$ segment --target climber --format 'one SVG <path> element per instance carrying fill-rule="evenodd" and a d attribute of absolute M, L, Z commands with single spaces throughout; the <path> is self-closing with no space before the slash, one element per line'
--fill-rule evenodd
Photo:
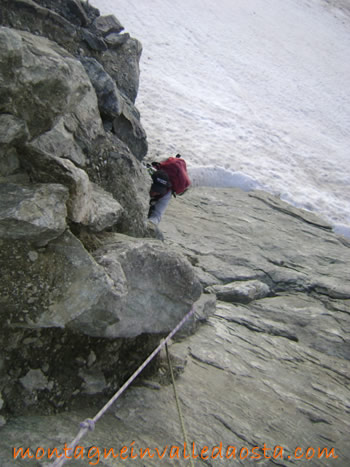
<path fill-rule="evenodd" d="M 170 157 L 161 163 L 155 162 L 152 163 L 153 170 L 152 177 L 152 185 L 150 191 L 150 207 L 148 215 L 148 219 L 154 224 L 159 224 L 172 196 L 181 195 L 188 189 L 191 183 L 187 171 L 186 163 L 179 153 L 174 157 Z"/>

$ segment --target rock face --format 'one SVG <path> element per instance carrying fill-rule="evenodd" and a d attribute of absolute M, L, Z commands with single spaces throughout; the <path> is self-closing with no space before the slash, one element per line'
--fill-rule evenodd
<path fill-rule="evenodd" d="M 94 457 L 107 465 L 114 459 L 131 459 L 135 465 L 185 465 L 189 456 L 195 457 L 194 465 L 220 465 L 258 461 L 262 465 L 291 466 L 301 460 L 311 466 L 348 465 L 350 461 L 348 446 L 349 418 L 349 283 L 350 244 L 334 234 L 327 225 L 310 213 L 296 209 L 267 194 L 257 192 L 248 194 L 237 190 L 197 188 L 171 202 L 162 224 L 166 246 L 182 252 L 194 266 L 202 284 L 211 294 L 204 293 L 196 306 L 200 322 L 176 336 L 169 349 L 186 427 L 189 445 L 185 447 L 164 354 L 158 360 L 158 372 L 139 376 L 138 383 L 127 391 L 79 444 L 84 449 L 85 461 L 76 450 L 75 465 L 86 465 L 89 447 L 96 446 Z M 102 406 L 102 401 L 88 409 L 70 411 L 68 416 L 42 417 L 29 416 L 10 421 L 2 430 L 1 449 L 4 466 L 17 465 L 5 448 L 12 438 L 20 446 L 62 447 L 76 436 L 79 422 L 94 416 Z M 28 370 L 23 376 L 22 384 L 34 386 L 41 393 L 48 389 L 38 389 L 50 384 L 41 373 Z M 84 373 L 85 383 L 92 390 L 104 381 L 95 371 L 94 376 Z M 124 266 L 130 262 L 124 248 L 124 237 L 118 237 L 119 255 Z M 115 256 L 108 255 L 108 263 L 103 266 L 113 274 Z M 95 253 L 103 264 L 103 249 Z M 215 310 L 215 290 L 218 297 Z M 130 253 L 137 255 L 131 247 Z"/>
<path fill-rule="evenodd" d="M 350 273 L 348 266 L 350 258 L 349 242 L 341 237 L 337 237 L 323 221 L 310 213 L 296 209 L 268 194 L 261 192 L 244 193 L 238 190 L 219 190 L 211 189 L 209 193 L 199 189 L 193 192 L 190 201 L 184 198 L 170 207 L 168 217 L 173 216 L 163 227 L 166 238 L 181 245 L 181 238 L 186 238 L 186 244 L 180 248 L 183 254 L 190 258 L 204 287 L 209 291 L 216 293 L 219 300 L 234 304 L 235 313 L 232 319 L 240 325 L 273 335 L 281 335 L 295 342 L 299 342 L 323 353 L 340 358 L 350 359 L 350 346 L 347 334 L 349 325 Z M 191 231 L 193 223 L 198 228 L 198 235 Z"/>
<path fill-rule="evenodd" d="M 0 234 L 1 238 L 9 240 L 31 240 L 38 244 L 44 245 L 61 235 L 66 228 L 66 218 L 67 214 L 66 203 L 68 196 L 68 189 L 61 185 L 46 184 L 31 186 L 22 186 L 18 184 L 0 183 Z"/>
<path fill-rule="evenodd" d="M 114 16 L 103 17 L 89 3 L 78 0 L 2 0 L 0 11 L 0 308 L 3 317 L 0 341 L 0 361 L 1 427 L 11 414 L 41 410 L 45 413 L 60 411 L 89 396 L 112 393 L 162 336 L 170 331 L 200 296 L 202 289 L 190 263 L 181 255 L 164 247 L 161 242 L 143 238 L 149 233 L 146 221 L 149 199 L 150 177 L 140 162 L 147 152 L 147 139 L 134 104 L 138 88 L 141 44 L 127 33 L 119 34 L 124 28 Z M 57 371 L 57 361 L 65 371 Z"/>
<path fill-rule="evenodd" d="M 119 33 L 123 28 L 115 17 L 100 18 L 99 12 L 86 2 L 71 0 L 62 2 L 38 0 L 2 0 L 0 16 L 0 25 L 11 27 L 12 35 L 7 28 L 3 30 L 0 42 L 1 55 L 0 96 L 5 105 L 0 108 L 0 112 L 13 114 L 9 105 L 14 104 L 22 120 L 26 115 L 32 130 L 40 133 L 52 129 L 53 119 L 62 114 L 62 107 L 75 106 L 93 85 L 97 87 L 96 92 L 101 99 L 99 90 L 103 82 L 80 77 L 82 70 L 77 61 L 98 63 L 104 75 L 104 81 L 115 85 L 121 102 L 126 102 L 116 114 L 112 106 L 113 113 L 105 115 L 103 106 L 101 114 L 103 120 L 132 151 L 138 147 L 136 155 L 140 161 L 147 152 L 147 142 L 145 133 L 140 123 L 140 117 L 134 105 L 139 85 L 139 61 L 142 51 L 142 46 L 137 40 Z M 64 122 L 67 131 L 74 134 L 77 146 L 87 145 L 97 137 L 96 126 L 101 125 L 100 118 L 92 118 L 97 109 L 87 109 L 84 102 L 82 106 L 91 119 L 91 123 L 80 121 L 78 115 Z M 76 134 L 78 125 L 78 130 L 93 131 L 93 135 Z M 114 34 L 114 40 L 105 41 L 105 35 Z M 91 152 L 92 148 L 84 147 L 84 153 Z M 39 98 L 31 99 L 32 91 Z M 39 40 L 39 36 L 49 39 L 50 41 Z M 71 91 L 71 85 L 75 85 L 79 88 Z M 41 51 L 33 53 L 38 46 Z M 22 31 L 33 33 L 25 35 Z M 114 122 L 115 117 L 121 122 Z M 23 89 L 18 88 L 19 82 Z M 57 78 L 54 71 L 58 71 Z"/>
<path fill-rule="evenodd" d="M 184 465 L 186 454 L 197 456 L 196 465 L 225 465 L 231 461 L 259 460 L 260 465 L 293 466 L 300 457 L 311 466 L 328 466 L 337 455 L 338 466 L 349 466 L 349 385 L 350 245 L 313 214 L 298 210 L 265 193 L 223 189 L 195 189 L 172 201 L 161 225 L 165 241 L 148 238 L 146 219 L 150 178 L 140 162 L 147 151 L 147 140 L 134 104 L 138 87 L 141 46 L 113 16 L 103 18 L 89 3 L 76 0 L 1 0 L 0 15 L 0 308 L 2 323 L 0 330 L 0 454 L 2 467 L 24 464 L 10 447 L 29 447 L 33 465 L 44 465 L 48 459 L 41 449 L 61 448 L 75 437 L 78 423 L 100 411 L 103 402 L 119 388 L 161 340 L 194 305 L 195 314 L 171 341 L 170 350 L 191 443 L 185 451 L 175 405 L 170 403 L 172 390 L 163 354 L 157 358 L 81 444 L 87 450 L 75 458 L 75 465 L 86 465 L 95 459 L 111 466 L 112 458 L 103 459 L 104 449 L 113 449 L 120 459 L 132 458 L 135 465 Z M 87 451 L 93 444 L 102 451 Z M 140 449 L 151 454 L 142 457 Z M 155 448 L 164 456 L 159 460 Z"/>

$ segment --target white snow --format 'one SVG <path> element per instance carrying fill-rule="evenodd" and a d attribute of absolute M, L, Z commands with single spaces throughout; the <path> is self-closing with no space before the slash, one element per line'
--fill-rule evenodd
<path fill-rule="evenodd" d="M 350 236 L 350 17 L 343 11 L 331 8 L 327 0 L 181 0 L 91 0 L 102 14 L 114 14 L 130 34 L 143 43 L 140 86 L 137 103 L 148 138 L 150 159 L 163 158 L 180 152 L 187 161 L 195 184 L 226 186 L 238 186 L 246 190 L 262 188 L 297 206 L 319 213 L 336 227 L 337 232 Z"/>

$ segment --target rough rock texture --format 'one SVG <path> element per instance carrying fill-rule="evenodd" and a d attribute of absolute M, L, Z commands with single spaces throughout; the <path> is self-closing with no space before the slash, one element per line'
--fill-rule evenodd
<path fill-rule="evenodd" d="M 95 252 L 95 259 L 88 255 L 82 244 L 71 233 L 66 232 L 44 248 L 36 249 L 27 241 L 15 241 L 14 238 L 1 240 L 0 261 L 1 267 L 0 304 L 4 319 L 1 334 L 0 354 L 10 361 L 17 360 L 16 354 L 30 335 L 34 347 L 46 347 L 48 354 L 45 359 L 50 373 L 56 365 L 57 344 L 50 342 L 56 327 L 58 335 L 68 336 L 71 348 L 69 356 L 70 362 L 80 356 L 80 341 L 87 342 L 87 336 L 112 340 L 124 338 L 134 338 L 143 334 L 162 334 L 170 332 L 201 294 L 201 287 L 190 264 L 178 254 L 166 248 L 157 240 L 136 239 L 126 236 L 112 235 L 106 245 Z M 7 371 L 0 371 L 0 388 L 6 388 L 5 399 L 7 410 L 15 412 L 11 405 L 12 398 L 17 397 L 27 400 L 18 387 L 17 378 L 21 381 L 26 375 L 27 368 L 34 364 L 42 366 L 34 351 L 21 356 L 21 362 L 17 362 L 17 372 L 9 383 Z M 66 397 L 83 389 L 80 377 L 69 381 L 69 391 L 61 401 L 65 406 L 71 402 Z M 60 380 L 52 376 L 50 390 L 55 387 L 56 392 L 63 391 Z M 14 341 L 15 346 L 8 346 L 9 337 Z M 34 402 L 27 403 L 28 407 L 33 406 Z M 126 363 L 124 372 L 129 370 Z M 75 343 L 73 333 L 77 334 Z M 67 357 L 61 359 L 65 363 Z M 100 374 L 105 378 L 101 369 Z"/>
<path fill-rule="evenodd" d="M 350 258 L 349 241 L 332 233 L 330 227 L 311 213 L 296 209 L 271 195 L 261 192 L 244 193 L 238 190 L 219 190 L 211 189 L 209 193 L 199 189 L 192 192 L 191 197 L 173 202 L 169 209 L 168 218 L 173 220 L 163 223 L 165 237 L 181 246 L 180 250 L 189 257 L 204 285 L 212 292 L 218 291 L 218 297 L 234 303 L 251 302 L 248 308 L 241 306 L 237 309 L 237 321 L 260 331 L 284 336 L 294 341 L 306 343 L 313 348 L 330 355 L 350 359 L 350 350 L 348 334 L 349 327 L 350 273 L 348 266 Z M 241 292 L 253 285 L 260 291 L 253 301 L 242 299 Z M 199 234 L 193 232 L 191 225 L 195 225 Z"/>
<path fill-rule="evenodd" d="M 115 287 L 122 298 L 118 323 L 110 323 L 107 329 L 107 337 L 134 337 L 144 332 L 161 334 L 170 331 L 190 309 L 192 304 L 198 299 L 201 293 L 201 287 L 192 267 L 189 262 L 169 248 L 164 246 L 158 240 L 149 240 L 133 239 L 119 235 L 114 235 L 104 247 L 94 252 L 94 256 L 98 264 L 102 265 L 108 275 L 115 283 Z M 96 333 L 99 325 L 93 322 L 91 327 Z"/>
<path fill-rule="evenodd" d="M 96 96 L 82 66 L 62 48 L 44 38 L 37 37 L 25 32 L 12 30 L 7 28 L 0 28 L 0 57 L 1 65 L 0 74 L 1 112 L 22 119 L 27 126 L 30 140 L 52 129 L 59 116 L 69 113 L 74 115 L 77 119 L 82 118 L 81 124 L 79 128 L 82 132 L 87 131 L 86 139 L 93 139 L 101 135 L 102 130 L 98 112 L 96 112 Z"/>
<path fill-rule="evenodd" d="M 127 34 L 119 34 L 123 29 L 118 20 L 112 15 L 101 17 L 98 10 L 87 2 L 78 0 L 66 0 L 62 1 L 50 0 L 1 0 L 0 24 L 19 30 L 24 30 L 36 35 L 44 36 L 60 45 L 75 56 L 84 55 L 93 57 L 100 61 L 106 70 L 116 82 L 118 87 L 131 101 L 135 102 L 139 85 L 139 61 L 142 51 L 141 43 Z M 105 40 L 105 36 L 113 34 L 112 38 Z"/>
<path fill-rule="evenodd" d="M 0 183 L 0 237 L 9 240 L 27 240 L 39 245 L 44 245 L 61 235 L 66 228 L 66 217 L 67 213 L 66 204 L 68 197 L 68 190 L 62 185 L 45 184 L 41 185 L 24 185 L 5 183 Z"/>
<path fill-rule="evenodd" d="M 147 153 L 147 143 L 146 136 L 140 122 L 139 115 L 134 105 L 139 85 L 139 62 L 142 51 L 141 44 L 127 34 L 118 34 L 123 28 L 114 16 L 100 17 L 99 11 L 88 3 L 75 0 L 57 2 L 53 0 L 2 0 L 0 15 L 0 25 L 7 26 L 14 30 L 28 31 L 37 37 L 42 35 L 65 49 L 67 57 L 86 60 L 96 60 L 105 71 L 105 80 L 112 81 L 128 103 L 124 119 L 120 121 L 120 130 L 117 121 L 113 125 L 110 121 L 110 115 L 106 115 L 102 112 L 102 118 L 109 122 L 107 126 L 110 130 L 117 131 L 118 136 L 128 145 L 134 145 L 133 137 L 140 141 L 136 144 L 141 145 L 142 149 L 137 155 L 140 160 Z M 6 83 L 10 81 L 10 76 L 18 75 L 18 70 L 11 70 L 12 65 L 20 59 L 21 49 L 11 51 L 11 56 L 1 60 L 4 65 L 6 61 L 11 60 L 7 65 Z M 57 87 L 53 78 L 50 83 L 45 83 L 46 95 L 50 94 L 50 86 L 55 88 L 55 95 L 59 96 L 64 90 L 64 86 Z M 131 135 L 129 130 L 125 131 L 125 118 L 133 128 Z M 30 119 L 31 124 L 37 125 L 36 119 L 45 118 L 39 113 L 36 118 Z M 35 106 L 28 105 L 24 98 L 23 103 L 27 111 L 31 108 L 35 112 Z M 106 34 L 111 36 L 107 41 L 103 40 Z M 0 96 L 6 97 L 7 90 L 2 94 L 0 89 Z M 81 84 L 80 80 L 74 79 L 77 85 Z M 8 44 L 5 42 L 2 46 L 6 49 Z M 41 80 L 40 86 L 44 85 L 45 80 Z M 100 83 L 97 87 L 97 95 L 100 85 Z M 35 80 L 39 79 L 39 72 Z M 21 45 L 17 42 L 17 48 Z M 66 73 L 70 72 L 66 67 Z M 64 98 L 62 104 L 66 103 Z M 31 70 L 26 69 L 26 73 Z"/>
<path fill-rule="evenodd" d="M 124 28 L 121 24 L 114 16 L 115 15 L 109 15 L 101 17 L 97 17 L 94 22 L 94 26 L 102 33 L 104 37 L 110 34 L 119 34 Z"/>
<path fill-rule="evenodd" d="M 111 44 L 107 39 L 106 41 L 110 46 L 102 56 L 101 61 L 105 69 L 116 82 L 118 87 L 131 102 L 135 102 L 136 97 L 139 85 L 139 62 L 142 51 L 142 46 L 140 42 L 135 39 L 123 36 L 123 38 L 116 48 L 115 37 Z"/>
<path fill-rule="evenodd" d="M 123 103 L 122 111 L 118 117 L 113 120 L 113 131 L 122 141 L 126 143 L 138 160 L 142 160 L 146 155 L 148 148 L 146 137 L 146 135 L 143 129 L 139 124 L 140 115 L 136 108 L 132 104 L 131 102 L 125 99 Z"/>
<path fill-rule="evenodd" d="M 102 147 L 100 147 L 96 155 L 91 161 L 87 171 L 91 179 L 113 195 L 118 201 L 124 209 L 120 219 L 115 227 L 120 232 L 140 237 L 145 236 L 145 226 L 149 205 L 149 192 L 151 184 L 151 180 L 147 172 L 127 146 L 114 135 L 109 132 L 107 139 Z"/>
<path fill-rule="evenodd" d="M 107 193 L 105 203 L 118 212 L 117 200 L 123 206 L 124 212 L 120 227 L 123 232 L 141 236 L 145 233 L 145 221 L 148 197 L 147 173 L 142 175 L 142 167 L 139 162 L 147 152 L 146 136 L 140 124 L 140 115 L 129 99 L 118 89 L 116 84 L 96 59 L 91 57 L 82 57 L 78 60 L 67 51 L 50 40 L 21 31 L 2 27 L 0 31 L 0 117 L 2 125 L 0 132 L 0 176 L 9 177 L 24 170 L 33 181 L 41 183 L 62 183 L 69 187 L 68 216 L 70 220 L 97 231 L 96 224 L 104 225 L 104 221 L 95 220 L 100 215 L 92 204 L 95 190 L 88 179 L 104 188 L 108 185 L 103 178 L 108 178 L 113 181 L 109 189 L 116 201 L 115 206 L 111 204 Z M 129 159 L 126 167 L 113 167 L 116 156 Z M 115 132 L 104 130 L 103 123 Z M 114 218 L 114 226 L 119 222 L 119 215 Z M 105 170 L 105 175 L 101 177 L 101 169 Z M 79 60 L 84 63 L 87 73 Z"/>
<path fill-rule="evenodd" d="M 203 294 L 197 306 L 202 321 L 170 346 L 170 353 L 177 378 L 177 390 L 181 402 L 190 445 L 186 450 L 185 455 L 197 455 L 194 465 L 226 465 L 230 463 L 290 466 L 297 464 L 316 467 L 333 465 L 348 466 L 350 461 L 348 445 L 350 391 L 349 352 L 349 283 L 350 246 L 347 240 L 333 234 L 327 225 L 312 214 L 296 209 L 267 194 L 256 192 L 249 194 L 236 190 L 197 188 L 172 201 L 162 224 L 166 244 L 183 252 L 194 265 L 203 284 L 212 290 L 226 285 L 239 291 L 268 290 L 268 295 L 250 295 L 246 303 L 242 303 L 241 296 L 230 296 L 230 302 L 217 301 L 214 314 L 215 295 Z M 184 456 L 184 443 L 164 355 L 160 355 L 157 373 L 141 375 L 136 386 L 129 389 L 97 424 L 95 430 L 78 443 L 85 448 L 85 460 L 75 459 L 75 465 L 86 465 L 89 448 L 94 445 L 100 450 L 89 454 L 95 463 L 99 455 L 101 465 L 111 465 L 122 458 L 104 458 L 104 449 L 127 459 L 135 465 L 187 465 Z M 18 446 L 62 447 L 76 436 L 79 422 L 96 414 L 102 406 L 102 402 L 89 410 L 71 411 L 66 416 L 44 417 L 31 416 L 9 421 L 3 429 L 0 443 L 4 466 L 19 465 L 23 461 L 11 459 L 5 448 L 11 439 L 16 439 Z M 46 381 L 42 375 L 27 372 L 23 375 L 27 384 L 45 385 Z M 141 457 L 140 448 L 149 448 L 153 458 Z M 159 460 L 155 447 L 165 456 Z"/>
<path fill-rule="evenodd" d="M 86 401 L 89 397 L 113 392 L 156 344 L 163 335 L 171 330 L 201 294 L 201 287 L 190 263 L 176 252 L 165 249 L 161 242 L 141 239 L 150 233 L 146 223 L 149 198 L 150 177 L 140 162 L 147 151 L 146 135 L 140 122 L 140 115 L 134 105 L 138 87 L 141 44 L 127 34 L 119 35 L 123 28 L 114 16 L 102 17 L 89 3 L 78 0 L 1 0 L 0 18 L 0 309 L 2 320 L 0 335 L 0 427 L 9 415 L 39 411 L 52 413 Z M 114 236 L 115 231 L 140 238 Z M 197 325 L 194 319 L 188 332 Z"/>
<path fill-rule="evenodd" d="M 234 282 L 228 284 L 222 285 L 214 285 L 205 289 L 210 293 L 214 293 L 219 300 L 227 302 L 237 302 L 248 303 L 254 300 L 263 298 L 268 295 L 269 295 L 270 291 L 269 286 L 266 284 L 257 280 L 250 280 L 246 281 L 239 281 L 238 283 Z"/>
<path fill-rule="evenodd" d="M 103 41 L 103 34 L 118 34 L 122 28 L 116 18 L 110 16 L 105 20 L 99 16 L 98 11 L 86 3 L 74 0 L 64 2 L 20 0 L 9 2 L 5 0 L 1 4 L 0 23 L 10 27 L 0 27 L 0 176 L 6 182 L 23 181 L 23 176 L 26 182 L 63 184 L 69 188 L 68 220 L 95 231 L 114 227 L 126 233 L 141 236 L 146 232 L 145 221 L 147 210 L 148 186 L 139 161 L 147 152 L 146 136 L 140 123 L 140 116 L 123 89 L 119 89 L 116 76 L 122 76 L 129 84 L 138 81 L 139 69 L 127 67 L 128 60 L 138 61 L 141 51 L 140 46 L 136 56 L 121 58 L 124 52 L 127 56 L 131 51 L 114 53 L 115 46 L 108 55 L 108 61 L 119 60 L 119 75 L 115 69 L 114 79 L 105 71 L 101 54 L 82 46 L 80 39 L 83 29 L 98 40 Z M 108 160 L 117 158 L 128 159 L 125 167 L 117 167 Z M 112 196 L 95 187 L 92 181 L 103 189 L 109 184 Z M 96 206 L 97 202 L 106 207 L 101 215 Z M 101 176 L 102 168 L 108 175 L 109 183 Z M 67 32 L 68 25 L 77 31 L 73 35 Z M 88 75 L 79 60 L 87 64 Z M 66 40 L 73 41 L 74 47 L 67 46 Z M 54 18 L 56 27 L 47 27 Z M 123 214 L 120 208 L 118 196 L 122 199 Z M 134 85 L 133 92 L 135 98 L 138 86 Z M 132 188 L 119 189 L 130 184 Z"/>
<path fill-rule="evenodd" d="M 98 11 L 88 3 L 77 0 L 0 0 L 0 68 L 0 310 L 2 321 L 0 332 L 0 448 L 1 466 L 23 465 L 24 459 L 14 459 L 11 447 L 61 448 L 75 436 L 79 421 L 97 414 L 106 398 L 115 392 L 195 302 L 195 315 L 175 337 L 170 349 L 189 434 L 198 455 L 204 446 L 209 446 L 209 458 L 197 457 L 196 465 L 224 465 L 227 444 L 237 448 L 237 463 L 254 462 L 254 446 L 267 447 L 266 458 L 260 448 L 259 465 L 295 465 L 294 450 L 300 445 L 303 461 L 312 466 L 329 465 L 334 459 L 317 458 L 317 450 L 326 448 L 338 457 L 337 465 L 346 467 L 350 462 L 348 446 L 350 394 L 349 383 L 350 245 L 332 233 L 330 227 L 312 214 L 294 208 L 265 193 L 244 193 L 238 190 L 197 189 L 171 202 L 162 226 L 165 242 L 142 238 L 152 232 L 145 226 L 150 179 L 140 162 L 147 150 L 147 140 L 134 104 L 138 87 L 141 44 L 126 33 L 116 17 L 101 18 Z M 175 407 L 170 401 L 169 373 L 162 354 L 96 427 L 80 445 L 119 450 L 125 445 L 135 450 L 158 447 L 164 452 L 163 465 L 184 465 L 182 449 L 169 458 L 170 445 L 184 446 Z M 145 459 L 133 459 L 134 465 L 159 465 L 159 458 Z M 42 465 L 46 460 L 40 451 L 28 464 Z M 87 466 L 93 459 L 86 454 L 74 464 Z M 115 459 L 101 459 L 101 465 L 115 465 Z"/>
<path fill-rule="evenodd" d="M 87 58 L 83 57 L 81 61 L 94 87 L 98 99 L 99 109 L 102 115 L 112 120 L 120 115 L 122 111 L 123 99 L 115 83 L 98 61 L 92 58 Z"/>

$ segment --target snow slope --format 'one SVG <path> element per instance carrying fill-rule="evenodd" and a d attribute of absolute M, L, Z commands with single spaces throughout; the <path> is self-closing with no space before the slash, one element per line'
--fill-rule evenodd
<path fill-rule="evenodd" d="M 189 161 L 191 174 L 195 184 L 225 186 L 240 186 L 245 189 L 263 188 L 300 207 L 317 212 L 336 226 L 339 232 L 350 235 L 350 58 L 350 22 L 345 10 L 332 9 L 326 0 L 221 0 L 215 3 L 210 0 L 92 0 L 103 15 L 113 13 L 133 36 L 143 43 L 140 87 L 137 103 L 149 141 L 149 159 L 160 158 L 180 153 Z"/>

